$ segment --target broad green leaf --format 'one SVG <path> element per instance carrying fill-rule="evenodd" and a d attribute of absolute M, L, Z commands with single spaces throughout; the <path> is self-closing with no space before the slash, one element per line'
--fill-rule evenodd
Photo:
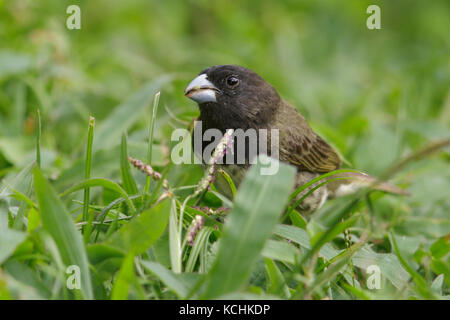
<path fill-rule="evenodd" d="M 187 284 L 183 281 L 179 274 L 175 274 L 175 273 L 169 270 L 162 265 L 158 263 L 149 261 L 141 261 L 142 265 L 161 280 L 166 286 L 181 298 L 186 297 L 190 289 Z"/>
<path fill-rule="evenodd" d="M 278 224 L 274 229 L 274 234 L 275 234 L 299 244 L 303 247 L 309 249 L 311 248 L 310 241 L 308 233 L 304 230 L 294 226 Z"/>
<path fill-rule="evenodd" d="M 144 253 L 163 233 L 168 222 L 171 205 L 171 198 L 166 198 L 152 208 L 145 211 L 120 229 L 107 240 L 105 244 L 110 245 L 126 252 L 133 250 L 137 256 L 138 255 Z"/>
<path fill-rule="evenodd" d="M 125 254 L 122 250 L 103 244 L 92 244 L 94 245 L 89 245 L 87 248 L 87 253 L 91 264 L 97 264 L 107 259 L 112 258 L 123 258 Z"/>
<path fill-rule="evenodd" d="M 431 253 L 435 259 L 440 259 L 447 255 L 450 251 L 450 236 L 446 236 L 439 239 L 431 245 L 430 250 Z"/>
<path fill-rule="evenodd" d="M 270 235 L 286 203 L 294 181 L 295 169 L 282 163 L 276 163 L 274 159 L 259 155 L 257 164 L 253 165 L 247 174 L 239 189 L 234 206 L 225 225 L 217 257 L 210 272 L 204 298 L 214 298 L 238 290 L 244 286 L 252 269 L 254 263 L 262 250 L 267 239 Z M 279 165 L 278 172 L 274 175 L 261 175 L 262 161 L 266 164 L 269 160 L 272 166 Z"/>
<path fill-rule="evenodd" d="M 277 225 L 274 230 L 274 234 L 275 234 L 289 240 L 294 242 L 306 249 L 311 249 L 310 240 L 308 233 L 304 230 L 294 226 L 286 225 Z M 335 249 L 328 242 L 320 249 L 319 254 L 325 258 L 325 259 L 330 260 L 340 253 Z"/>
<path fill-rule="evenodd" d="M 127 300 L 128 296 L 131 286 L 135 280 L 134 267 L 134 254 L 131 250 L 125 258 L 119 271 L 113 286 L 111 296 L 111 300 Z"/>
<path fill-rule="evenodd" d="M 370 247 L 366 245 L 356 252 L 352 259 L 354 266 L 361 268 L 365 271 L 369 266 L 374 265 L 379 266 L 382 273 L 395 287 L 400 288 L 404 286 L 410 278 L 408 274 L 399 262 L 395 255 L 386 253 L 375 253 Z M 296 243 L 309 250 L 311 247 L 309 240 L 309 236 L 306 231 L 296 227 L 287 225 L 277 225 L 274 230 L 274 233 L 280 236 Z M 276 260 L 287 262 L 290 262 L 285 258 L 289 255 L 287 250 L 282 251 L 282 243 L 279 244 L 269 243 L 273 246 L 277 246 L 274 248 L 270 248 L 268 242 L 264 251 L 266 257 L 270 257 Z M 330 243 L 327 243 L 320 249 L 319 254 L 329 261 L 335 257 L 341 252 L 336 249 L 334 249 Z M 286 252 L 284 261 L 281 257 L 276 257 L 277 253 L 279 256 L 281 252 Z"/>
<path fill-rule="evenodd" d="M 386 277 L 394 286 L 398 288 L 403 288 L 407 284 L 410 279 L 408 272 L 403 268 L 398 259 L 394 254 L 388 253 L 377 253 L 372 250 L 367 244 L 353 256 L 353 260 L 354 266 L 358 267 L 366 271 L 368 267 L 374 265 L 379 267 L 381 271 L 382 276 Z"/>
<path fill-rule="evenodd" d="M 397 257 L 402 265 L 411 276 L 415 283 L 417 287 L 417 292 L 421 294 L 424 298 L 429 299 L 434 299 L 436 298 L 434 294 L 421 274 L 420 274 L 410 266 L 401 254 L 396 241 L 395 237 L 393 233 L 390 234 L 390 239 Z"/>
<path fill-rule="evenodd" d="M 291 221 L 295 226 L 306 230 L 307 222 L 305 218 L 299 213 L 295 210 L 293 210 L 289 213 L 289 217 Z"/>
<path fill-rule="evenodd" d="M 46 287 L 39 277 L 36 271 L 25 264 L 14 260 L 6 262 L 4 266 L 6 271 L 17 280 L 33 288 L 38 292 L 41 297 L 50 298 L 51 294 L 50 289 Z"/>
<path fill-rule="evenodd" d="M 37 210 L 33 208 L 30 208 L 29 212 L 28 210 L 28 224 L 27 229 L 28 233 L 29 233 L 35 229 L 40 225 L 41 220 L 39 214 Z"/>
<path fill-rule="evenodd" d="M 266 242 L 261 254 L 263 257 L 292 264 L 294 264 L 299 253 L 298 249 L 292 245 L 284 241 L 277 241 L 269 239 Z"/>
<path fill-rule="evenodd" d="M 275 295 L 280 296 L 283 298 L 290 298 L 290 292 L 283 275 L 277 266 L 275 262 L 270 259 L 265 258 L 266 270 L 268 277 L 267 292 Z"/>
<path fill-rule="evenodd" d="M 444 281 L 444 274 L 440 274 L 440 275 L 436 277 L 433 281 L 431 285 L 431 289 L 439 294 L 441 294 L 442 290 L 442 288 Z"/>
<path fill-rule="evenodd" d="M 14 251 L 20 243 L 24 241 L 26 237 L 26 233 L 11 229 L 6 228 L 0 231 L 0 264 L 4 262 Z"/>
<path fill-rule="evenodd" d="M 436 274 L 444 274 L 444 280 L 447 286 L 450 286 L 450 263 L 445 261 L 440 260 L 432 259 L 431 266 L 432 271 Z"/>
<path fill-rule="evenodd" d="M 154 244 L 150 249 L 149 251 L 151 252 L 152 260 L 161 264 L 167 268 L 171 267 L 170 253 L 169 234 L 168 228 L 166 228 L 166 230 L 163 234 Z"/>
<path fill-rule="evenodd" d="M 12 300 L 13 298 L 9 291 L 8 290 L 6 281 L 2 278 L 0 278 L 0 300 Z"/>
<path fill-rule="evenodd" d="M 63 203 L 58 197 L 50 183 L 44 177 L 36 166 L 33 170 L 34 187 L 39 206 L 43 226 L 49 232 L 57 246 L 60 255 L 63 261 L 66 266 L 75 265 L 80 268 L 81 280 L 81 291 L 85 299 L 92 299 L 93 295 L 87 256 L 82 238 Z"/>

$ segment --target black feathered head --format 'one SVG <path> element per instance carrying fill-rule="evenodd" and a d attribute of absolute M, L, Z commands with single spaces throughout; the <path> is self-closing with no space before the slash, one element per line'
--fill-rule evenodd
<path fill-rule="evenodd" d="M 223 131 L 227 129 L 236 129 L 261 128 L 266 126 L 279 105 L 280 97 L 274 88 L 257 74 L 249 69 L 240 66 L 232 65 L 218 65 L 206 69 L 200 72 L 198 76 L 189 84 L 185 91 L 185 95 L 199 104 L 201 114 L 199 120 L 201 120 L 209 127 L 217 128 Z"/>

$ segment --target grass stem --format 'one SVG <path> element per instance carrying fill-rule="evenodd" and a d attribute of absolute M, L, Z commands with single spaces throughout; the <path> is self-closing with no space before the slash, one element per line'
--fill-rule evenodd
<path fill-rule="evenodd" d="M 150 166 L 152 163 L 152 153 L 153 139 L 154 129 L 156 118 L 158 108 L 159 104 L 160 92 L 157 92 L 154 97 L 152 109 L 152 113 L 150 121 L 149 132 L 147 156 L 147 162 Z M 148 176 L 146 180 L 146 184 L 145 186 L 143 195 L 145 200 L 145 198 L 149 190 L 150 186 L 151 177 Z"/>
<path fill-rule="evenodd" d="M 41 154 L 40 150 L 41 140 L 41 122 L 40 111 L 38 108 L 37 113 L 37 128 L 36 147 L 36 162 L 39 168 L 41 167 Z"/>
<path fill-rule="evenodd" d="M 93 134 L 95 123 L 95 118 L 91 116 L 89 120 L 88 135 L 87 147 L 86 151 L 85 172 L 85 180 L 90 178 L 92 158 Z M 89 220 L 87 225 L 83 229 L 85 243 L 87 243 L 89 239 L 93 218 L 88 220 L 89 208 L 90 190 L 88 186 L 84 190 L 83 218 L 83 222 Z"/>

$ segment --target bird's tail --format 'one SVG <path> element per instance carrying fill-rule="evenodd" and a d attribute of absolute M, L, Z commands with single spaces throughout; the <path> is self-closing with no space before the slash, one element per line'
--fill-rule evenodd
<path fill-rule="evenodd" d="M 369 187 L 373 189 L 393 194 L 404 195 L 410 195 L 410 193 L 405 190 L 387 182 L 380 181 L 374 177 L 361 172 L 346 172 L 333 175 L 328 179 L 334 179 L 327 184 L 327 188 L 331 197 L 337 197 L 346 195 L 351 194 L 355 192 L 359 189 L 363 187 Z"/>

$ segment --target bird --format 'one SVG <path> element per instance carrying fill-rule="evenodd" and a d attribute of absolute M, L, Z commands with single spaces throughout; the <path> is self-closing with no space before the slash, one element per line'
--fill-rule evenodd
<path fill-rule="evenodd" d="M 196 124 L 200 123 L 202 133 L 209 129 L 218 129 L 223 135 L 228 129 L 257 130 L 264 129 L 268 130 L 277 129 L 278 133 L 277 148 L 279 160 L 296 167 L 295 189 L 321 175 L 341 168 L 342 160 L 338 153 L 321 137 L 312 130 L 304 116 L 293 105 L 281 98 L 276 89 L 255 72 L 247 68 L 236 65 L 215 65 L 202 70 L 186 87 L 184 94 L 198 104 L 200 112 Z M 374 185 L 375 189 L 394 194 L 408 194 L 405 190 L 386 182 L 374 184 L 378 179 L 359 171 L 344 174 L 349 179 L 334 180 L 318 188 L 305 198 L 296 209 L 304 215 L 308 215 L 319 209 L 327 199 L 352 193 L 363 186 Z M 232 179 L 236 186 L 239 186 L 251 164 L 249 158 L 243 163 L 223 164 L 219 167 L 226 172 Z M 214 183 L 218 191 L 231 198 L 231 189 L 224 176 L 216 173 Z M 317 182 L 297 195 L 297 200 L 318 184 Z M 204 150 L 206 143 L 202 141 L 200 152 Z M 246 145 L 247 152 L 250 145 Z M 269 148 L 268 153 L 274 151 Z"/>

